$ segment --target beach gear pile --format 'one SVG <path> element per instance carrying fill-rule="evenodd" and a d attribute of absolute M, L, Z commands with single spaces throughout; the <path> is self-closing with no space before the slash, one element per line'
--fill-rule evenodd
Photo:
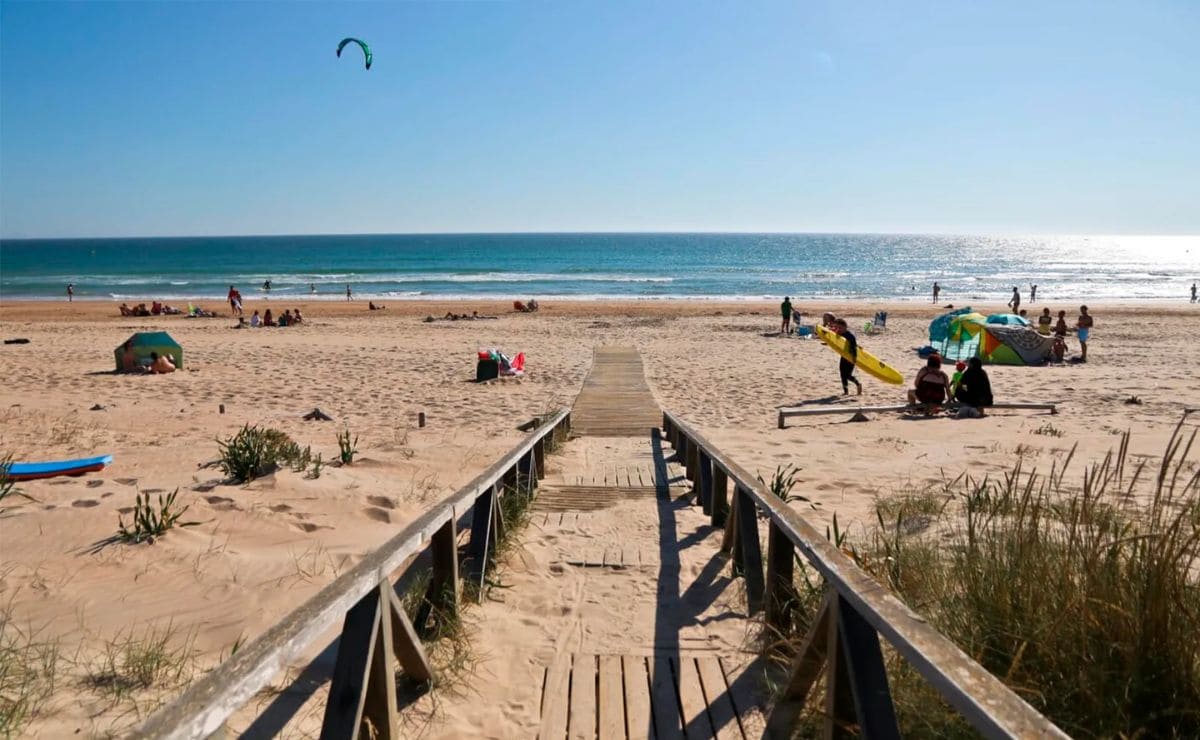
<path fill-rule="evenodd" d="M 523 352 L 518 354 L 514 357 L 510 358 L 499 350 L 494 348 L 488 349 L 481 348 L 478 352 L 478 357 L 476 373 L 476 382 L 494 379 L 498 377 L 505 377 L 522 376 L 524 372 L 525 356 Z"/>
<path fill-rule="evenodd" d="M 945 314 L 931 322 L 929 332 L 931 347 L 947 361 L 964 361 L 977 355 L 984 364 L 1027 365 L 1041 365 L 1049 361 L 1053 343 L 1051 338 L 1040 334 L 1022 317 L 1010 314 L 994 314 L 986 317 L 968 307 Z"/>

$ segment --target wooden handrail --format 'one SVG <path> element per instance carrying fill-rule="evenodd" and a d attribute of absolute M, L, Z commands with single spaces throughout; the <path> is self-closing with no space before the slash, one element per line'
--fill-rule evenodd
<path fill-rule="evenodd" d="M 678 450 L 680 441 L 691 459 L 693 448 L 710 461 L 714 471 L 734 482 L 738 498 L 742 494 L 770 519 L 772 527 L 799 549 L 841 599 L 868 625 L 886 638 L 941 695 L 954 708 L 983 735 L 990 738 L 1025 737 L 1066 738 L 1070 737 L 1035 709 L 860 568 L 788 505 L 770 493 L 760 481 L 717 449 L 694 428 L 674 414 L 664 411 L 663 418 L 665 435 Z M 740 526 L 734 539 L 746 536 L 747 527 Z M 759 552 L 756 527 L 754 545 L 751 552 Z"/>
<path fill-rule="evenodd" d="M 483 496 L 491 496 L 498 485 L 528 457 L 536 459 L 544 439 L 569 422 L 569 410 L 562 410 L 480 475 L 430 509 L 255 640 L 190 687 L 174 701 L 158 710 L 130 735 L 135 738 L 206 738 L 221 729 L 228 718 L 310 646 L 320 635 L 336 624 L 356 605 L 390 579 L 394 571 L 430 545 L 433 536 L 449 522 L 456 521 Z"/>

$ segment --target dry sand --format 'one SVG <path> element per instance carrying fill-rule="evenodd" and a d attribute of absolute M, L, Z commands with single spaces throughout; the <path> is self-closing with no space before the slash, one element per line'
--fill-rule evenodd
<path fill-rule="evenodd" d="M 817 342 L 779 336 L 776 304 L 688 302 L 554 303 L 529 316 L 497 303 L 390 303 L 385 311 L 368 312 L 364 303 L 300 303 L 308 320 L 302 327 L 234 331 L 232 319 L 122 318 L 108 302 L 0 304 L 0 336 L 30 338 L 30 344 L 0 346 L 0 451 L 23 461 L 114 454 L 114 464 L 102 473 L 21 484 L 32 501 L 6 501 L 0 519 L 0 603 L 20 627 L 58 640 L 72 664 L 62 670 L 57 690 L 25 732 L 32 736 L 99 735 L 131 726 L 154 698 L 118 701 L 83 683 L 107 641 L 167 624 L 192 642 L 199 668 L 213 665 L 237 641 L 255 637 L 434 501 L 467 481 L 521 438 L 516 426 L 535 415 L 570 403 L 582 384 L 595 346 L 622 343 L 640 348 L 651 388 L 663 406 L 680 413 L 742 466 L 767 478 L 778 464 L 800 465 L 798 492 L 814 499 L 818 527 L 833 517 L 856 528 L 872 524 L 875 496 L 968 473 L 976 476 L 1008 470 L 1019 453 L 1039 467 L 1078 444 L 1077 462 L 1102 456 L 1130 428 L 1134 456 L 1156 456 L 1184 408 L 1200 406 L 1200 347 L 1193 341 L 1200 307 L 1183 305 L 1094 306 L 1096 324 L 1087 365 L 988 368 L 998 400 L 1058 400 L 1061 413 L 997 412 L 982 420 L 918 419 L 882 414 L 865 424 L 834 416 L 793 419 L 785 431 L 775 428 L 776 407 L 840 396 L 836 356 Z M 219 471 L 202 466 L 218 457 L 216 441 L 248 423 L 277 427 L 330 460 L 337 456 L 336 431 L 347 427 L 360 438 L 354 466 L 326 469 L 317 481 L 286 470 L 247 486 L 221 485 Z M 116 531 L 118 515 L 132 506 L 136 493 L 177 490 L 193 526 L 173 531 L 152 545 L 91 547 Z M 166 329 L 185 349 L 185 370 L 168 376 L 112 375 L 113 349 L 134 331 Z M 859 341 L 912 378 L 934 306 L 893 305 L 887 331 Z M 479 346 L 527 353 L 527 377 L 484 384 L 470 383 Z M 809 316 L 830 308 L 859 326 L 884 304 L 799 304 Z M 866 378 L 862 403 L 902 403 L 904 390 Z M 424 323 L 422 317 L 474 310 L 498 320 Z M 333 423 L 305 422 L 299 417 L 317 405 L 336 419 Z M 429 425 L 415 429 L 421 411 Z"/>

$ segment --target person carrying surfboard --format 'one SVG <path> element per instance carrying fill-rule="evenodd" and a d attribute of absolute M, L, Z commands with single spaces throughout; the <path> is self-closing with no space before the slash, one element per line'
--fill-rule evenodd
<path fill-rule="evenodd" d="M 854 375 L 855 362 L 842 357 L 839 361 L 839 372 L 844 395 L 848 394 L 848 382 L 853 382 L 857 388 L 857 396 L 862 394 L 862 384 Z M 857 337 L 849 330 L 847 322 L 840 318 L 833 321 L 833 330 L 845 340 L 845 348 L 847 353 L 856 360 L 858 353 Z"/>

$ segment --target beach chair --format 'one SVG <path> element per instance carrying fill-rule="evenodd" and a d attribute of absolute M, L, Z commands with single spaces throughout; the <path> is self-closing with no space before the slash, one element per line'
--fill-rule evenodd
<path fill-rule="evenodd" d="M 866 328 L 868 334 L 875 334 L 885 330 L 888 312 L 886 311 L 877 311 L 872 321 L 868 323 Z"/>

